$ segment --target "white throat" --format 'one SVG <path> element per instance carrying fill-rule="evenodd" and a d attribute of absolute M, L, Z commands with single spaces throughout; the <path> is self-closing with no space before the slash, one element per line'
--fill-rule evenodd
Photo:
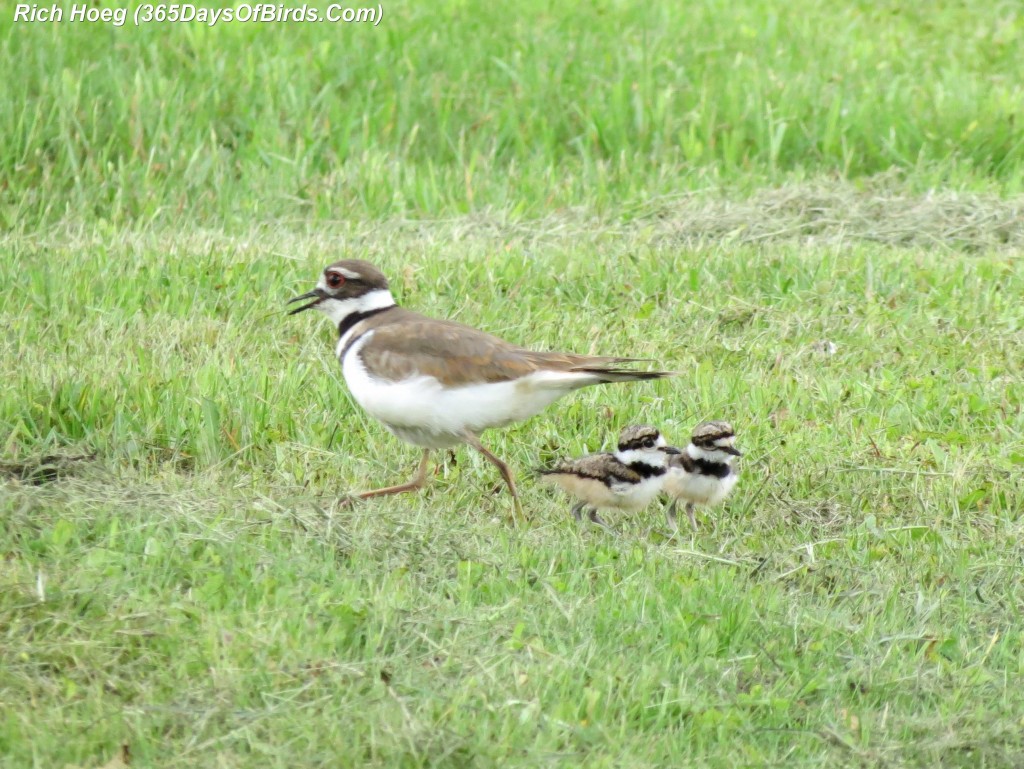
<path fill-rule="evenodd" d="M 662 468 L 666 466 L 667 462 L 667 456 L 663 451 L 656 449 L 632 449 L 624 451 L 617 450 L 613 453 L 616 459 L 627 466 L 636 463 L 641 463 L 656 468 Z"/>
<path fill-rule="evenodd" d="M 354 314 L 392 307 L 396 304 L 392 294 L 388 289 L 376 289 L 362 295 L 342 300 L 331 298 L 324 299 L 316 305 L 316 309 L 327 315 L 335 327 L 339 326 L 345 319 Z"/>
<path fill-rule="evenodd" d="M 720 464 L 731 464 L 732 455 L 722 451 L 716 450 L 706 450 L 691 443 L 686 446 L 686 452 L 689 457 L 694 460 L 703 460 L 709 462 Z"/>

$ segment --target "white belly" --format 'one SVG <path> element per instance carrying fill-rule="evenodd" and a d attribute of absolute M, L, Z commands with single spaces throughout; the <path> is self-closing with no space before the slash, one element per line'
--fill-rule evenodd
<path fill-rule="evenodd" d="M 636 484 L 614 484 L 610 487 L 598 480 L 590 478 L 584 478 L 567 473 L 542 476 L 543 480 L 555 483 L 571 495 L 598 509 L 614 509 L 634 512 L 646 508 L 662 490 L 662 484 L 665 476 L 647 478 Z"/>
<path fill-rule="evenodd" d="M 461 443 L 465 432 L 478 433 L 487 428 L 501 426 L 531 417 L 568 392 L 579 387 L 588 376 L 539 372 L 517 381 L 475 384 L 446 389 L 436 378 L 423 375 L 396 382 L 371 378 L 363 363 L 359 352 L 372 336 L 372 330 L 359 338 L 348 351 L 342 363 L 343 376 L 356 401 L 372 416 L 384 423 L 389 430 L 405 441 L 426 448 L 443 448 Z"/>
<path fill-rule="evenodd" d="M 644 478 L 637 484 L 630 485 L 626 488 L 617 487 L 613 484 L 612 489 L 617 492 L 617 496 L 623 501 L 617 506 L 623 510 L 638 511 L 647 507 L 658 495 L 662 490 L 666 475 Z"/>
<path fill-rule="evenodd" d="M 720 478 L 696 473 L 689 473 L 677 468 L 671 468 L 664 483 L 664 490 L 672 496 L 699 505 L 711 506 L 721 502 L 730 492 L 738 480 L 738 474 L 734 471 L 724 478 Z"/>

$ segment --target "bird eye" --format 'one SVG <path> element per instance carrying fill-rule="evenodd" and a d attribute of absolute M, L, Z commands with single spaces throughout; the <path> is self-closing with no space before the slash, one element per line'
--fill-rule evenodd
<path fill-rule="evenodd" d="M 342 285 L 345 281 L 344 276 L 337 272 L 329 272 L 326 277 L 327 285 L 332 288 L 336 288 Z"/>
<path fill-rule="evenodd" d="M 643 446 L 646 448 L 653 448 L 655 444 L 655 440 L 653 438 L 649 438 L 644 441 Z"/>

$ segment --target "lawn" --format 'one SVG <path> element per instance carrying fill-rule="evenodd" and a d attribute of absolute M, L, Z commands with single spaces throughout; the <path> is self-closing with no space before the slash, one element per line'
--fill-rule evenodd
<path fill-rule="evenodd" d="M 499 7 L 472 1 L 387 5 L 381 26 L 78 27 L 2 25 L 0 103 L 0 669 L 0 767 L 66 767 L 138 766 L 305 767 L 1019 766 L 1024 760 L 1024 562 L 1024 310 L 1024 136 L 1021 132 L 1024 20 L 1012 5 L 812 3 L 587 4 L 569 8 L 533 1 Z M 531 347 L 647 357 L 682 374 L 677 379 L 588 389 L 485 441 L 517 471 L 530 524 L 514 528 L 495 468 L 464 449 L 443 457 L 426 492 L 337 508 L 339 494 L 407 478 L 419 458 L 352 403 L 333 355 L 335 333 L 321 317 L 285 315 L 285 300 L 309 289 L 324 265 L 342 256 L 367 258 L 385 269 L 401 304 L 482 327 Z M 573 524 L 567 500 L 531 479 L 530 467 L 610 445 L 622 424 L 654 422 L 677 444 L 704 418 L 729 418 L 745 453 L 738 491 L 692 535 L 669 539 L 661 508 L 613 519 L 617 534 Z"/>

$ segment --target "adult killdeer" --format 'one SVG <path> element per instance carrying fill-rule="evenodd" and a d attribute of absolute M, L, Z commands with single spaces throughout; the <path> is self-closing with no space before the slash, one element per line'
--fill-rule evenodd
<path fill-rule="evenodd" d="M 690 442 L 679 456 L 671 458 L 663 489 L 673 498 L 667 513 L 669 524 L 674 530 L 678 530 L 675 511 L 677 500 L 686 500 L 686 511 L 693 528 L 697 527 L 694 511 L 694 505 L 713 505 L 723 500 L 730 492 L 738 480 L 738 474 L 730 462 L 743 454 L 734 447 L 735 435 L 730 423 L 723 421 L 708 421 L 700 424 L 694 429 Z"/>
<path fill-rule="evenodd" d="M 656 428 L 646 425 L 625 427 L 620 433 L 617 450 L 611 453 L 599 453 L 561 462 L 551 469 L 538 470 L 542 478 L 557 485 L 580 500 L 572 509 L 573 516 L 580 522 L 584 510 L 590 508 L 589 520 L 606 527 L 598 512 L 601 508 L 634 511 L 644 509 L 660 493 L 667 474 L 668 455 L 680 455 L 679 449 L 669 446 Z"/>
<path fill-rule="evenodd" d="M 325 269 L 315 289 L 289 301 L 311 300 L 289 314 L 316 308 L 328 316 L 339 332 L 336 350 L 346 382 L 356 402 L 399 438 L 424 449 L 416 475 L 406 483 L 361 493 L 356 496 L 365 498 L 420 489 L 425 484 L 430 450 L 468 443 L 498 468 L 512 495 L 517 511 L 522 512 L 514 479 L 507 465 L 482 445 L 479 436 L 485 428 L 501 426 L 533 416 L 570 391 L 594 384 L 656 379 L 669 376 L 671 372 L 631 370 L 620 365 L 637 359 L 530 351 L 466 325 L 423 316 L 397 306 L 383 272 L 364 260 L 339 260 Z"/>

